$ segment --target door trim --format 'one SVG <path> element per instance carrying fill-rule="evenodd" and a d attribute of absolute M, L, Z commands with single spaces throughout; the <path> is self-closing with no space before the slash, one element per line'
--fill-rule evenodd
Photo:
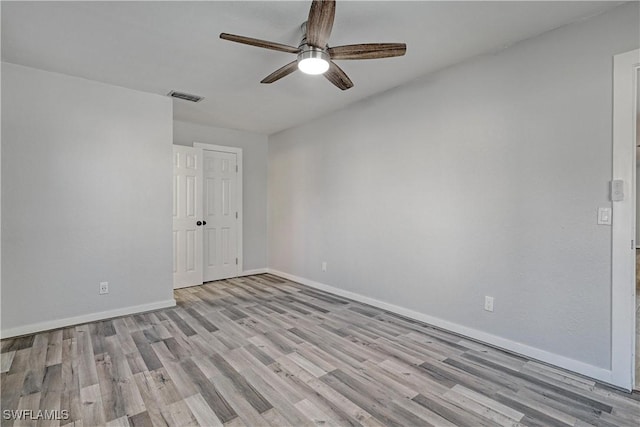
<path fill-rule="evenodd" d="M 635 130 L 637 79 L 637 71 L 640 66 L 640 49 L 614 56 L 613 85 L 613 152 L 612 179 L 624 181 L 624 192 L 629 195 L 622 201 L 612 202 L 612 269 L 611 294 L 611 383 L 628 390 L 633 389 L 635 378 L 635 245 L 632 246 L 632 239 L 635 239 L 635 163 Z"/>
<path fill-rule="evenodd" d="M 224 146 L 206 143 L 193 142 L 193 148 L 199 148 L 202 150 L 217 151 L 221 152 L 232 153 L 236 155 L 238 169 L 237 174 L 237 180 L 236 203 L 238 214 L 237 243 L 237 252 L 238 262 L 235 277 L 238 277 L 243 271 L 243 193 L 243 164 L 242 149 L 237 147 Z"/>

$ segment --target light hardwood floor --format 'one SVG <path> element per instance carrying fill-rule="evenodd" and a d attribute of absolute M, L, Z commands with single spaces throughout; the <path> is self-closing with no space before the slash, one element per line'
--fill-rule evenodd
<path fill-rule="evenodd" d="M 408 319 L 269 275 L 261 275 L 221 281 L 175 291 L 178 307 L 78 326 L 2 341 L 2 410 L 68 410 L 69 420 L 37 423 L 40 425 L 184 426 L 189 425 L 218 426 L 427 426 L 521 426 L 639 426 L 640 417 L 640 395 L 627 394 L 576 375 L 495 349 Z M 3 416 L 2 425 L 34 425 L 30 422 L 8 420 Z"/>

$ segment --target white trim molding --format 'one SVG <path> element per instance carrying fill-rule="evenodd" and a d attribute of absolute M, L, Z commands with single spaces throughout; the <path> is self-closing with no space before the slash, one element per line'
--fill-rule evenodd
<path fill-rule="evenodd" d="M 108 319 L 151 311 L 176 306 L 175 298 L 158 302 L 126 307 L 78 316 L 36 323 L 7 329 L 1 331 L 0 335 L 2 339 L 41 332 L 60 328 Z"/>
<path fill-rule="evenodd" d="M 413 310 L 348 291 L 325 284 L 274 269 L 268 269 L 268 273 L 320 290 L 324 291 L 385 310 L 399 315 L 419 321 L 504 350 L 562 368 L 607 383 L 614 385 L 611 371 L 560 355 L 556 354 L 485 332 L 422 313 Z"/>
<path fill-rule="evenodd" d="M 239 273 L 238 277 L 242 277 L 246 276 L 264 274 L 268 272 L 268 268 L 260 268 L 258 269 L 246 270 Z"/>
<path fill-rule="evenodd" d="M 633 389 L 635 372 L 635 246 L 632 241 L 635 237 L 635 172 L 636 140 L 635 131 L 637 75 L 640 64 L 640 49 L 614 56 L 613 85 L 613 180 L 622 180 L 624 184 L 624 200 L 612 202 L 612 265 L 611 300 L 611 383 L 628 390 Z"/>
<path fill-rule="evenodd" d="M 238 257 L 237 274 L 240 275 L 243 270 L 243 152 L 242 148 L 228 146 L 224 146 L 206 143 L 194 142 L 193 145 L 194 148 L 199 148 L 203 150 L 217 151 L 236 154 L 238 170 L 237 175 L 237 184 L 236 205 L 238 213 L 238 220 L 237 251 Z"/>

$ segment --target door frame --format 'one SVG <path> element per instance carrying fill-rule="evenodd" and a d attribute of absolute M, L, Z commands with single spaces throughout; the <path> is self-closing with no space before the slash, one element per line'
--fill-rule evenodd
<path fill-rule="evenodd" d="M 611 383 L 628 390 L 633 390 L 635 379 L 635 273 L 635 255 L 636 175 L 636 118 L 638 74 L 640 67 L 640 49 L 631 51 L 614 56 L 613 85 L 613 154 L 612 179 L 624 181 L 624 192 L 629 195 L 621 201 L 612 201 L 612 241 L 611 338 Z"/>
<path fill-rule="evenodd" d="M 244 270 L 243 267 L 243 178 L 243 156 L 242 158 L 243 149 L 236 147 L 224 146 L 206 143 L 193 142 L 193 147 L 201 149 L 203 151 L 205 150 L 223 152 L 236 154 L 237 166 L 238 167 L 237 174 L 236 204 L 238 215 L 237 240 L 236 251 L 237 249 L 238 264 L 237 266 L 236 277 L 240 276 Z"/>

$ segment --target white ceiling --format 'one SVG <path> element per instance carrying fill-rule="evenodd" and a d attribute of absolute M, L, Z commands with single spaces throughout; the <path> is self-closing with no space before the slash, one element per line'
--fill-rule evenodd
<path fill-rule="evenodd" d="M 316 118 L 354 102 L 477 55 L 498 50 L 519 41 L 583 18 L 592 16 L 621 3 L 608 1 L 528 2 L 456 2 L 338 1 L 330 45 L 375 42 L 407 42 L 407 53 L 405 57 L 364 61 L 339 61 L 340 65 L 354 82 L 355 88 L 342 92 L 321 76 L 308 76 L 297 72 L 271 85 L 259 84 L 261 79 L 279 67 L 295 59 L 294 55 L 223 41 L 217 37 L 222 31 L 298 46 L 301 24 L 307 18 L 310 1 L 208 2 L 10 2 L 2 1 L 2 60 L 154 93 L 165 94 L 173 89 L 204 96 L 205 100 L 197 104 L 174 100 L 175 119 L 269 134 Z"/>

